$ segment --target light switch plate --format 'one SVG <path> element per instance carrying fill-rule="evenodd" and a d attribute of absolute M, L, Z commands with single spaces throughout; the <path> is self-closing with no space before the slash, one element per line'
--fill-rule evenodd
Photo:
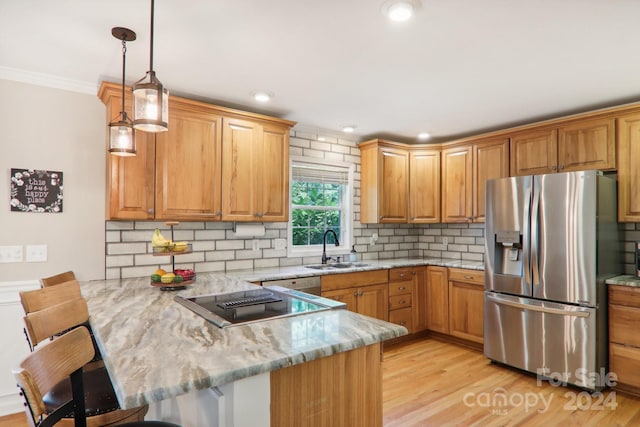
<path fill-rule="evenodd" d="M 26 262 L 47 262 L 47 245 L 26 245 Z"/>
<path fill-rule="evenodd" d="M 16 245 L 14 246 L 0 246 L 0 263 L 18 263 L 23 261 L 23 247 L 20 245 Z"/>

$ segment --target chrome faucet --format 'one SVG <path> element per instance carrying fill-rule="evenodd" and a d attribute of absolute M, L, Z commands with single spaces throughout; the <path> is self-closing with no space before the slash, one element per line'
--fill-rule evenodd
<path fill-rule="evenodd" d="M 327 257 L 326 252 L 326 239 L 327 235 L 329 232 L 333 234 L 335 242 L 335 246 L 339 246 L 340 244 L 338 238 L 336 234 L 333 230 L 329 229 L 327 230 L 326 230 L 323 236 L 323 249 L 322 258 L 321 260 L 322 264 L 327 264 L 328 260 L 332 259 L 331 257 Z"/>

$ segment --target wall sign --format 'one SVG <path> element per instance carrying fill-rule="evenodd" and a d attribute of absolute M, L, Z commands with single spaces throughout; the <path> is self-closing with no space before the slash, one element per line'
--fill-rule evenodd
<path fill-rule="evenodd" d="M 58 171 L 52 171 L 28 169 L 11 168 L 11 183 L 10 200 L 11 211 L 24 212 L 44 212 L 59 213 L 63 211 L 63 173 Z"/>

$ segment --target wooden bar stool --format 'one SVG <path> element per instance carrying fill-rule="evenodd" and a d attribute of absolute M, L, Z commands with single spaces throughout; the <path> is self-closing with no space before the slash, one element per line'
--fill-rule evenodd
<path fill-rule="evenodd" d="M 83 377 L 86 415 L 89 426 L 100 426 L 129 421 L 142 421 L 148 409 L 146 405 L 141 407 L 125 410 L 120 409 L 112 384 L 105 367 L 101 364 L 96 367 L 95 362 L 84 364 Z M 84 325 L 89 317 L 87 304 L 85 298 L 76 298 L 71 300 L 27 314 L 24 319 L 26 332 L 32 344 L 36 348 L 35 352 L 39 351 L 37 345 L 55 335 L 55 342 L 65 336 L 67 332 L 61 335 L 56 335 L 61 331 L 75 330 L 79 327 L 86 329 Z M 51 387 L 48 393 L 41 397 L 48 412 L 53 411 L 71 399 L 72 391 L 70 383 L 66 380 Z M 71 425 L 71 419 L 64 419 L 60 425 Z M 52 344 L 48 344 L 40 347 L 44 348 Z"/>
<path fill-rule="evenodd" d="M 90 424 L 86 416 L 84 384 L 82 367 L 92 359 L 94 351 L 88 330 L 84 327 L 78 327 L 31 353 L 13 372 L 26 403 L 27 413 L 33 426 L 37 427 L 66 426 L 85 427 L 93 425 L 103 425 L 112 423 Z M 70 379 L 71 398 L 51 412 L 46 405 L 42 398 L 54 387 L 61 382 Z M 180 427 L 174 424 L 156 421 L 139 421 L 130 423 L 117 424 L 121 427 Z M 63 418 L 70 415 L 74 418 Z"/>
<path fill-rule="evenodd" d="M 40 279 L 40 284 L 41 282 L 42 287 L 47 287 L 56 285 L 73 280 L 77 280 L 73 271 L 68 271 L 63 273 L 52 276 Z"/>

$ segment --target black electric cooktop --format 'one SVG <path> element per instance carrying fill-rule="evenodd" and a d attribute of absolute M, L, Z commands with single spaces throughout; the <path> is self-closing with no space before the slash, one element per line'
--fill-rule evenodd
<path fill-rule="evenodd" d="M 192 297 L 175 296 L 174 300 L 221 328 L 277 318 L 297 315 L 335 308 L 346 308 L 345 304 L 315 295 L 276 286 L 255 289 L 222 294 L 207 295 Z"/>

